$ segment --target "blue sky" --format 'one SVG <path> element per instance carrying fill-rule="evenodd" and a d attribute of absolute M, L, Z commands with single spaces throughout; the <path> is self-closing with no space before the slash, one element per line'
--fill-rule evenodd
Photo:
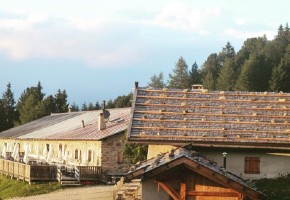
<path fill-rule="evenodd" d="M 289 1 L 283 0 L 276 1 L 272 0 L 239 1 L 235 0 L 194 0 L 182 1 L 160 0 L 156 1 L 150 0 L 145 1 L 113 0 L 100 1 L 92 0 L 24 0 L 0 0 L 0 95 L 5 91 L 7 83 L 11 82 L 16 100 L 25 88 L 36 85 L 39 80 L 43 84 L 45 94 L 55 94 L 58 89 L 66 89 L 69 96 L 68 101 L 79 104 L 107 100 L 131 92 L 135 81 L 139 81 L 141 85 L 146 85 L 149 81 L 151 76 L 162 71 L 167 77 L 174 67 L 179 57 L 183 56 L 189 67 L 196 61 L 200 67 L 209 54 L 219 52 L 228 40 L 238 51 L 246 38 L 266 35 L 268 39 L 273 39 L 280 24 L 285 25 L 290 17 L 289 6 Z"/>

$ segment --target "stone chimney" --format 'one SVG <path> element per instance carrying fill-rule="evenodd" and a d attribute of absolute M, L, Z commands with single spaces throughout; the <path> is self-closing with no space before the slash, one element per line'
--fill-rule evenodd
<path fill-rule="evenodd" d="M 99 112 L 98 125 L 98 131 L 105 129 L 106 129 L 106 122 L 105 121 L 103 112 L 101 112 L 100 114 Z"/>
<path fill-rule="evenodd" d="M 69 113 L 72 112 L 72 106 L 70 105 L 68 105 L 68 111 Z"/>

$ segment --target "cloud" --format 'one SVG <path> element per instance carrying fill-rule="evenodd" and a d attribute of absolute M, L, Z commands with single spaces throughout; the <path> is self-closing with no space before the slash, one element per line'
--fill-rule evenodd
<path fill-rule="evenodd" d="M 228 37 L 231 37 L 245 40 L 245 39 L 249 38 L 258 37 L 263 37 L 261 36 L 266 35 L 268 39 L 273 39 L 276 32 L 274 31 L 267 31 L 269 30 L 261 31 L 246 31 L 238 30 L 230 28 L 228 29 L 227 29 L 223 32 L 223 36 L 224 35 Z"/>
<path fill-rule="evenodd" d="M 133 63 L 142 58 L 139 51 L 134 44 L 134 34 L 128 32 L 131 28 L 126 24 L 113 22 L 100 19 L 85 20 L 77 18 L 69 18 L 65 19 L 53 18 L 37 14 L 29 14 L 11 18 L 0 18 L 0 51 L 4 52 L 10 59 L 19 60 L 38 57 L 75 59 L 83 61 L 92 67 L 115 67 L 122 66 Z"/>
<path fill-rule="evenodd" d="M 179 2 L 170 3 L 160 10 L 155 16 L 150 19 L 142 20 L 143 19 L 134 20 L 130 20 L 130 22 L 152 25 L 158 26 L 171 29 L 186 31 L 196 32 L 201 34 L 208 33 L 208 31 L 204 30 L 207 23 L 213 19 L 222 15 L 222 10 L 216 7 L 212 8 L 197 8 L 192 5 L 189 5 L 185 3 L 178 1 Z"/>

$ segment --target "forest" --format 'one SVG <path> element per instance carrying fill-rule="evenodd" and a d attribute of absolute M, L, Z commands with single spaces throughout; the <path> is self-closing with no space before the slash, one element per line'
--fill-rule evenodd
<path fill-rule="evenodd" d="M 162 88 L 166 87 L 173 88 L 191 88 L 191 84 L 203 84 L 204 88 L 211 90 L 234 91 L 234 90 L 245 91 L 261 91 L 290 92 L 290 36 L 288 24 L 284 25 L 279 25 L 277 33 L 273 40 L 268 40 L 266 36 L 251 38 L 245 40 L 240 50 L 236 52 L 230 41 L 222 48 L 220 52 L 210 54 L 202 65 L 198 66 L 196 62 L 189 68 L 185 60 L 181 56 L 177 61 L 169 76 L 168 80 L 164 80 L 164 76 L 163 72 L 153 75 L 148 83 L 148 86 Z M 65 90 L 58 89 L 54 95 L 45 95 L 40 81 L 36 86 L 32 86 L 25 89 L 17 101 L 14 98 L 11 84 L 7 83 L 7 87 L 0 100 L 0 132 L 8 129 L 54 113 L 68 112 L 68 104 L 67 99 L 68 95 Z M 119 96 L 113 100 L 111 99 L 107 101 L 107 108 L 114 108 L 127 107 L 131 106 L 132 92 L 127 95 Z M 97 100 L 95 103 L 89 102 L 88 105 L 85 101 L 80 107 L 74 103 L 71 104 L 72 111 L 78 111 L 97 110 L 102 108 Z"/>

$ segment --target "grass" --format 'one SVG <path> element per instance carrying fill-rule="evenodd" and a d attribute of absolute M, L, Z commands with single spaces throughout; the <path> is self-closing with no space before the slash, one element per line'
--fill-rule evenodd
<path fill-rule="evenodd" d="M 290 175 L 287 175 L 287 176 L 274 179 L 266 179 L 256 180 L 255 183 L 257 187 L 262 192 L 267 195 L 269 200 L 290 200 Z"/>
<path fill-rule="evenodd" d="M 10 177 L 5 177 L 7 176 L 0 175 L 0 200 L 15 197 L 28 196 L 42 194 L 51 192 L 61 188 L 61 187 L 58 182 L 45 183 L 37 184 L 32 184 L 30 185 L 26 182 L 14 179 L 10 179 Z"/>

